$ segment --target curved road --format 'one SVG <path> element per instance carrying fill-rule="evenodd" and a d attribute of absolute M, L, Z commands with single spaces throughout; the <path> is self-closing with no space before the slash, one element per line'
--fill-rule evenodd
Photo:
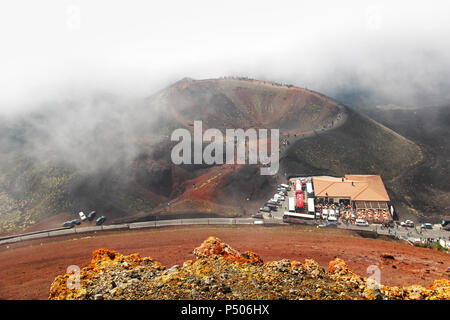
<path fill-rule="evenodd" d="M 130 229 L 128 230 L 147 228 L 152 228 L 168 226 L 191 225 L 228 225 L 232 224 L 247 225 L 260 225 L 269 224 L 290 225 L 282 221 L 282 219 L 270 219 L 236 218 L 197 218 L 195 219 L 184 219 L 160 220 L 132 223 L 127 224 L 107 225 L 84 227 L 78 227 L 63 229 L 58 229 L 46 230 L 39 232 L 18 235 L 5 238 L 0 238 L 0 245 L 36 239 L 53 237 L 58 236 L 91 232 L 117 230 Z M 357 231 L 367 231 L 382 235 L 390 236 L 394 238 L 402 239 L 407 241 L 413 239 L 421 238 L 448 239 L 450 233 L 442 230 L 429 230 L 425 231 L 421 234 L 410 232 L 402 228 L 387 230 L 389 229 L 382 229 L 376 225 L 372 225 L 368 227 L 360 227 L 341 224 L 338 228 Z"/>

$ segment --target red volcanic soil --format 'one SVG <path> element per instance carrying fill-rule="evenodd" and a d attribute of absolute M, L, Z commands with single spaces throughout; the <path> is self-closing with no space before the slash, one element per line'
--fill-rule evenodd
<path fill-rule="evenodd" d="M 207 208 L 214 208 L 213 212 L 219 208 L 224 209 L 228 208 L 233 210 L 233 206 L 220 205 L 215 202 L 218 191 L 221 190 L 222 185 L 226 182 L 233 170 L 239 169 L 242 165 L 235 164 L 227 165 L 217 166 L 209 169 L 203 174 L 191 180 L 187 180 L 186 183 L 187 187 L 185 192 L 178 197 L 171 200 L 169 207 L 165 204 L 154 209 L 153 213 L 165 213 L 182 212 L 186 211 L 186 201 L 190 201 L 190 209 L 193 211 L 199 211 L 204 210 Z M 199 208 L 193 208 L 192 205 L 199 205 Z M 138 215 L 133 216 L 138 218 Z M 200 200 L 197 202 L 194 200 Z"/>
<path fill-rule="evenodd" d="M 259 254 L 264 261 L 279 260 L 285 258 L 303 262 L 307 258 L 312 258 L 325 268 L 329 268 L 327 263 L 337 257 L 343 258 L 353 270 L 365 277 L 371 276 L 366 273 L 368 266 L 377 265 L 381 270 L 381 283 L 387 285 L 403 285 L 420 284 L 427 287 L 436 279 L 449 278 L 450 255 L 429 249 L 413 247 L 407 244 L 395 241 L 364 238 L 350 231 L 334 229 L 320 229 L 304 226 L 181 226 L 131 231 L 102 232 L 72 236 L 63 236 L 49 239 L 33 240 L 25 242 L 0 246 L 0 299 L 47 299 L 50 285 L 57 275 L 65 273 L 68 266 L 73 265 L 84 267 L 89 264 L 92 251 L 101 248 L 113 249 L 125 254 L 138 253 L 142 256 L 149 256 L 169 267 L 174 264 L 180 264 L 189 259 L 194 259 L 193 249 L 198 246 L 209 236 L 214 235 L 241 252 L 250 250 Z M 388 255 L 393 257 L 382 258 Z"/>

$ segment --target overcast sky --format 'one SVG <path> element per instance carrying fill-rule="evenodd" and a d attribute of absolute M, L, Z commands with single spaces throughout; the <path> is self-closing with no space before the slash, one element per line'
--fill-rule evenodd
<path fill-rule="evenodd" d="M 285 82 L 330 93 L 351 83 L 362 85 L 388 96 L 395 95 L 410 103 L 417 92 L 440 95 L 448 91 L 450 64 L 450 6 L 448 1 L 388 1 L 214 1 L 187 1 L 39 0 L 2 0 L 0 6 L 0 110 L 4 113 L 31 109 L 44 101 L 67 95 L 74 95 L 95 90 L 108 90 L 122 95 L 137 96 L 148 95 L 184 77 L 200 79 L 230 75 L 240 75 Z"/>

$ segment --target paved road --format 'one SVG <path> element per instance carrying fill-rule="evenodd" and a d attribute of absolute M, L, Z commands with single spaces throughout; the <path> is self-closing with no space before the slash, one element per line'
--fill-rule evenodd
<path fill-rule="evenodd" d="M 182 225 L 222 225 L 233 224 L 248 225 L 264 223 L 268 224 L 279 223 L 283 221 L 275 219 L 263 221 L 261 219 L 245 218 L 199 218 L 197 219 L 184 219 L 162 220 L 158 220 L 126 224 L 94 226 L 86 227 L 78 227 L 55 230 L 46 230 L 29 234 L 24 234 L 0 239 L 0 245 L 35 239 L 45 238 L 63 235 L 77 234 L 91 232 L 125 229 L 133 230 L 134 229 L 169 226 Z"/>
<path fill-rule="evenodd" d="M 277 211 L 272 211 L 273 218 L 267 218 L 263 220 L 250 218 L 208 218 L 186 219 L 159 220 L 126 224 L 93 226 L 87 227 L 77 227 L 65 229 L 53 230 L 46 230 L 37 233 L 17 235 L 17 236 L 0 239 L 0 245 L 23 241 L 64 235 L 77 234 L 91 232 L 126 229 L 130 230 L 137 229 L 157 227 L 183 225 L 211 225 L 244 224 L 248 225 L 257 224 L 283 224 L 282 217 L 288 205 L 287 196 L 285 200 Z M 370 225 L 367 227 L 363 227 L 352 225 L 341 224 L 337 227 L 350 230 L 371 231 L 379 233 L 377 234 L 395 236 L 401 239 L 408 239 L 412 241 L 419 238 L 429 238 L 450 240 L 450 232 L 442 230 L 423 230 L 421 235 L 418 231 L 409 228 L 408 230 L 402 227 L 387 229 L 383 229 L 378 225 Z"/>
<path fill-rule="evenodd" d="M 390 235 L 395 235 L 399 237 L 409 238 L 410 240 L 415 239 L 420 239 L 418 238 L 424 239 L 428 238 L 439 239 L 450 240 L 450 232 L 443 230 L 435 228 L 431 230 L 432 229 L 424 229 L 420 232 L 420 228 L 415 229 L 409 227 L 407 231 L 405 227 L 398 227 L 387 229 L 386 228 L 382 229 L 380 226 L 376 226 L 376 230 L 379 234 Z"/>

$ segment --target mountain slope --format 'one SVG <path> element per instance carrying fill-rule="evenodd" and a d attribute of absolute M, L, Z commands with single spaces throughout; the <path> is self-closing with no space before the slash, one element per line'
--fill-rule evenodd
<path fill-rule="evenodd" d="M 396 181 L 396 189 L 403 189 L 406 194 L 413 195 L 405 199 L 403 205 L 425 219 L 432 219 L 437 222 L 442 216 L 448 216 L 448 210 L 450 206 L 450 182 L 448 178 L 450 174 L 450 148 L 448 144 L 450 137 L 450 105 L 432 107 L 418 107 L 412 108 L 393 106 L 380 106 L 373 108 L 361 108 L 360 111 L 416 143 L 423 150 L 424 162 L 408 171 Z"/>
<path fill-rule="evenodd" d="M 13 123 L 4 122 L 0 129 L 5 132 L 6 139 L 1 146 L 7 156 L 1 161 L 0 192 L 5 204 L 0 210 L 0 232 L 11 231 L 18 226 L 22 228 L 62 212 L 72 212 L 75 219 L 76 212 L 95 210 L 109 217 L 108 222 L 153 219 L 154 215 L 167 217 L 208 215 L 213 216 L 238 216 L 252 214 L 273 193 L 276 184 L 295 174 L 316 174 L 375 173 L 383 175 L 389 191 L 394 191 L 394 200 L 405 196 L 390 183 L 406 170 L 421 161 L 422 155 L 417 145 L 378 123 L 318 93 L 293 86 L 249 79 L 224 78 L 204 80 L 184 79 L 142 101 L 131 104 L 120 105 L 114 97 L 96 97 L 86 105 L 73 102 L 42 110 L 38 115 L 26 116 Z M 170 141 L 171 132 L 179 127 L 192 131 L 195 120 L 203 120 L 203 129 L 216 128 L 225 133 L 224 129 L 271 128 L 280 129 L 280 137 L 291 142 L 288 146 L 282 146 L 279 174 L 274 176 L 260 176 L 258 165 L 173 165 L 169 154 L 175 142 Z M 86 116 L 77 119 L 78 113 Z M 46 153 L 39 153 L 41 147 Z M 72 127 L 78 130 L 67 130 Z"/>

